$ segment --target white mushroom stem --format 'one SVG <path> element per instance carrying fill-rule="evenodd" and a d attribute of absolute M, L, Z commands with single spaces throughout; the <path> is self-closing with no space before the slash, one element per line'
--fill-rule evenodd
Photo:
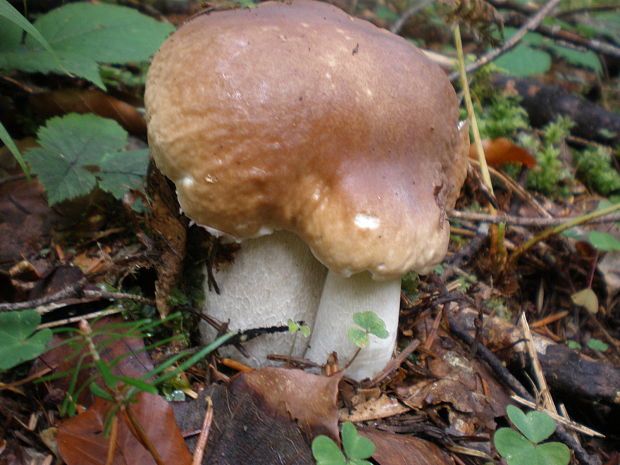
<path fill-rule="evenodd" d="M 330 271 L 327 276 L 316 317 L 309 347 L 305 357 L 317 363 L 324 363 L 331 352 L 337 352 L 340 365 L 344 367 L 357 350 L 357 346 L 348 339 L 349 328 L 357 327 L 353 321 L 354 313 L 371 311 L 384 321 L 389 335 L 387 339 L 380 339 L 370 334 L 370 344 L 361 350 L 344 375 L 357 380 L 371 378 L 385 367 L 392 355 L 397 334 L 399 314 L 401 278 L 380 281 L 374 280 L 368 272 L 359 273 L 347 278 Z"/>
<path fill-rule="evenodd" d="M 280 231 L 270 235 L 244 241 L 233 262 L 220 265 L 214 275 L 221 294 L 209 290 L 205 281 L 205 305 L 202 312 L 222 322 L 230 322 L 229 328 L 233 330 L 243 330 L 276 326 L 286 326 L 288 319 L 303 321 L 312 328 L 326 272 L 326 268 L 313 256 L 307 245 L 294 234 Z M 243 345 L 250 355 L 250 360 L 245 358 L 233 347 L 224 347 L 220 352 L 225 356 L 233 358 L 258 368 L 268 365 L 267 354 L 278 354 L 302 356 L 309 341 L 301 334 L 296 335 L 286 332 L 279 332 L 258 337 Z M 214 329 L 203 321 L 200 328 L 204 342 L 211 342 L 216 334 Z"/>

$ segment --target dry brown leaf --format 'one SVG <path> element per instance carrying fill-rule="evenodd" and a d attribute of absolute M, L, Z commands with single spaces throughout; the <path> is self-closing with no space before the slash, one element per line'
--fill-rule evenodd
<path fill-rule="evenodd" d="M 500 169 L 506 163 L 518 163 L 528 167 L 532 167 L 536 165 L 536 158 L 525 149 L 506 138 L 497 138 L 495 139 L 486 139 L 482 141 L 486 160 L 489 165 L 495 168 Z M 475 143 L 470 146 L 469 158 L 478 159 Z"/>
<path fill-rule="evenodd" d="M 366 401 L 354 406 L 353 411 L 342 410 L 340 414 L 340 421 L 346 421 L 355 422 L 375 420 L 381 418 L 387 418 L 392 416 L 401 414 L 410 410 L 410 408 L 401 404 L 398 400 L 382 394 L 380 397 Z"/>
<path fill-rule="evenodd" d="M 452 458 L 433 443 L 419 438 L 398 434 L 389 433 L 371 429 L 365 428 L 359 430 L 359 434 L 369 439 L 376 445 L 376 450 L 372 457 L 380 465 L 454 465 Z"/>
<path fill-rule="evenodd" d="M 143 116 L 134 106 L 115 98 L 96 89 L 68 89 L 57 90 L 40 94 L 34 94 L 30 96 L 30 103 L 37 112 L 45 117 L 49 117 L 73 112 L 78 113 L 93 113 L 106 118 L 114 119 L 130 133 L 136 135 L 146 135 L 146 124 Z"/>
<path fill-rule="evenodd" d="M 336 404 L 339 383 L 343 375 L 337 375 L 329 377 L 310 374 L 298 369 L 291 369 L 270 367 L 242 375 L 233 382 L 231 389 L 237 394 L 248 392 L 254 395 L 260 406 L 273 414 L 296 421 L 309 439 L 321 434 L 325 434 L 337 440 L 339 436 L 338 431 L 338 412 Z"/>
<path fill-rule="evenodd" d="M 94 404 L 85 412 L 62 423 L 58 429 L 57 440 L 60 453 L 67 465 L 105 465 L 110 440 L 103 435 L 106 415 L 111 404 L 98 397 Z M 139 393 L 137 403 L 130 404 L 132 411 L 165 464 L 188 465 L 193 461 L 176 423 L 173 411 L 169 404 L 161 397 L 146 393 Z M 155 461 L 152 456 L 140 443 L 130 431 L 123 415 L 119 415 L 119 422 L 117 444 L 112 465 L 154 465 Z"/>

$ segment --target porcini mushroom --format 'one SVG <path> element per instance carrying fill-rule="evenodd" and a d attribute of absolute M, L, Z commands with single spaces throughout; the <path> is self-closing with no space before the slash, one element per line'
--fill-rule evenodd
<path fill-rule="evenodd" d="M 279 229 L 302 239 L 318 260 L 330 269 L 307 356 L 320 363 L 334 349 L 343 361 L 354 352 L 345 335 L 353 323 L 349 315 L 358 311 L 373 311 L 386 321 L 391 338 L 378 349 L 377 340 L 361 353 L 349 373 L 359 380 L 381 370 L 391 355 L 396 334 L 401 275 L 412 269 L 424 272 L 442 260 L 447 250 L 449 228 L 445 214 L 454 204 L 465 175 L 468 140 L 465 131 L 458 131 L 458 100 L 445 74 L 406 40 L 353 17 L 328 4 L 305 0 L 268 2 L 251 9 L 216 12 L 199 16 L 182 26 L 159 50 L 149 71 L 145 98 L 151 150 L 158 168 L 176 184 L 180 205 L 195 222 L 237 238 L 254 238 Z M 253 311 L 254 303 L 249 299 L 245 311 Z M 289 285 L 282 277 L 283 282 L 269 291 Z"/>

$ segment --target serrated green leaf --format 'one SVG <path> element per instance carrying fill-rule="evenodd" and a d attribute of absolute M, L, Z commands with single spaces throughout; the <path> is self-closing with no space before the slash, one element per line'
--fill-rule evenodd
<path fill-rule="evenodd" d="M 368 335 L 365 331 L 358 328 L 350 328 L 348 332 L 348 337 L 350 341 L 354 343 L 357 347 L 364 348 L 369 344 L 369 339 Z"/>
<path fill-rule="evenodd" d="M 100 87 L 105 88 L 100 76 L 97 63 L 121 64 L 136 61 L 146 61 L 155 52 L 166 37 L 174 29 L 172 25 L 159 22 L 132 9 L 115 5 L 79 2 L 68 4 L 55 9 L 41 16 L 34 24 L 36 28 L 56 53 L 62 66 L 72 73 L 89 80 Z M 19 28 L 4 18 L 0 19 L 0 68 L 7 69 L 16 68 L 28 72 L 56 72 L 60 70 L 58 63 L 38 42 L 28 36 L 22 45 Z"/>
<path fill-rule="evenodd" d="M 386 329 L 385 323 L 376 313 L 372 312 L 358 312 L 353 315 L 354 322 L 369 333 L 374 335 L 382 339 L 385 339 L 390 335 Z"/>
<path fill-rule="evenodd" d="M 528 46 L 524 44 L 518 44 L 514 49 L 499 57 L 495 62 L 496 65 L 508 71 L 510 74 L 521 77 L 542 74 L 548 71 L 551 65 L 551 58 L 549 54 L 545 52 Z"/>
<path fill-rule="evenodd" d="M 595 231 L 591 231 L 588 235 L 588 240 L 592 246 L 602 251 L 620 251 L 620 241 L 616 237 L 611 234 L 603 232 Z"/>
<path fill-rule="evenodd" d="M 346 456 L 350 459 L 365 459 L 371 457 L 376 448 L 372 441 L 360 435 L 353 424 L 349 422 L 345 422 L 343 425 L 341 434 L 343 446 Z"/>
<path fill-rule="evenodd" d="M 42 145 L 26 152 L 26 158 L 35 174 L 46 189 L 49 203 L 53 204 L 90 193 L 97 185 L 119 199 L 130 189 L 138 189 L 142 187 L 148 163 L 148 150 L 140 150 L 118 152 L 127 144 L 127 133 L 117 122 L 90 114 L 69 114 L 63 117 L 51 118 L 38 132 L 38 142 Z"/>
<path fill-rule="evenodd" d="M 121 199 L 131 189 L 141 189 L 147 172 L 149 151 L 148 149 L 111 153 L 104 155 L 99 166 L 101 171 L 96 175 L 99 179 L 99 185 L 102 189 L 111 194 L 116 198 Z"/>
<path fill-rule="evenodd" d="M 346 465 L 346 460 L 344 455 L 335 442 L 330 438 L 323 435 L 319 435 L 313 439 L 311 447 L 312 452 L 317 465 Z"/>
<path fill-rule="evenodd" d="M 40 315 L 34 310 L 23 310 L 25 311 L 6 312 L 0 313 L 0 370 L 6 370 L 14 367 L 24 362 L 35 358 L 45 351 L 47 345 L 51 339 L 52 335 L 51 330 L 47 329 L 35 332 L 37 327 L 40 323 L 41 319 Z"/>
<path fill-rule="evenodd" d="M 556 423 L 550 416 L 543 412 L 536 411 L 532 411 L 526 414 L 521 410 L 513 405 L 509 405 L 506 410 L 508 416 L 512 422 L 526 438 L 535 443 L 541 442 L 553 434 L 556 428 Z"/>

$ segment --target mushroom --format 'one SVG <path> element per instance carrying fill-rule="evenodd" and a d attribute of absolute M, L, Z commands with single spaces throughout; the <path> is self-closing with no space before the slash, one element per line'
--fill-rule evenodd
<path fill-rule="evenodd" d="M 302 240 L 317 259 L 329 269 L 307 356 L 321 364 L 334 349 L 343 361 L 355 351 L 346 338 L 353 312 L 373 311 L 385 320 L 390 337 L 363 350 L 347 374 L 361 380 L 381 370 L 391 355 L 398 323 L 400 276 L 410 270 L 425 272 L 441 261 L 447 250 L 449 227 L 445 215 L 454 204 L 466 172 L 467 132 L 458 128 L 458 99 L 444 72 L 407 41 L 325 3 L 306 0 L 268 2 L 251 9 L 231 10 L 201 15 L 184 24 L 158 51 L 149 71 L 145 98 L 150 145 L 157 167 L 176 184 L 180 204 L 185 213 L 197 223 L 239 239 L 258 238 L 279 230 L 284 232 L 264 241 Z M 287 272 L 276 277 L 276 283 L 237 289 L 247 295 L 243 304 L 222 310 L 234 322 L 257 306 L 253 296 L 278 293 L 284 286 L 311 287 L 303 313 L 314 313 L 323 278 L 315 265 L 300 265 L 309 273 L 298 273 L 302 284 L 289 282 Z M 279 259 L 270 251 L 255 263 L 248 276 L 262 274 L 261 266 Z M 213 313 L 217 299 L 211 299 L 206 312 Z M 279 298 L 273 294 L 267 309 Z"/>

